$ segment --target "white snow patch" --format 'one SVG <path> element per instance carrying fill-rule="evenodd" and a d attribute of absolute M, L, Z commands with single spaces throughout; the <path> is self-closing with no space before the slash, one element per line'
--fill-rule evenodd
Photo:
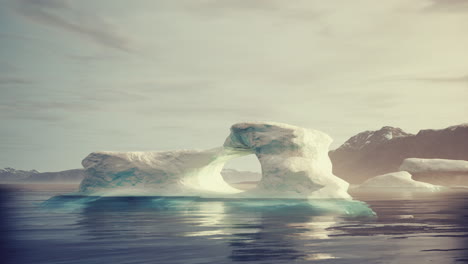
<path fill-rule="evenodd" d="M 393 134 L 390 132 L 386 133 L 384 136 L 387 140 L 391 140 L 393 138 Z"/>

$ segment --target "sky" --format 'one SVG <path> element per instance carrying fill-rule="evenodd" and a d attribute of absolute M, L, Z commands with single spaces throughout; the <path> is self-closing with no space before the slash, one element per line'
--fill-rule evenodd
<path fill-rule="evenodd" d="M 81 167 L 81 160 L 90 152 L 102 150 L 127 151 L 138 150 L 207 149 L 222 145 L 233 123 L 247 121 L 276 121 L 321 130 L 335 139 L 331 148 L 336 148 L 350 137 L 365 130 L 375 130 L 385 126 L 396 126 L 413 133 L 426 128 L 436 129 L 467 122 L 468 103 L 468 0 L 386 0 L 326 1 L 304 0 L 290 1 L 268 0 L 83 0 L 77 1 L 55 0 L 0 0 L 0 167 L 54 171 Z M 258 162 L 247 157 L 229 165 L 242 170 L 257 170 Z"/>

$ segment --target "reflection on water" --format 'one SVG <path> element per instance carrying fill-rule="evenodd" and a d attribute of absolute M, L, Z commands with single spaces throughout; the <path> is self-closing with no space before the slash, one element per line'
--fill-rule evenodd
<path fill-rule="evenodd" d="M 308 221 L 304 222 L 294 223 L 288 224 L 288 227 L 304 231 L 297 234 L 297 238 L 306 240 L 311 239 L 328 239 L 330 233 L 329 228 L 336 224 L 335 217 L 331 216 L 320 216 L 316 217 L 310 217 Z"/>
<path fill-rule="evenodd" d="M 364 195 L 356 198 L 367 202 L 378 217 L 374 216 L 359 203 L 346 204 L 339 201 L 325 201 L 313 204 L 303 202 L 278 200 L 262 201 L 258 200 L 240 201 L 190 198 L 132 197 L 111 198 L 58 196 L 43 203 L 48 198 L 60 194 L 60 190 L 33 190 L 27 189 L 5 192 L 10 200 L 2 205 L 3 212 L 10 212 L 7 223 L 13 226 L 7 230 L 12 235 L 8 243 L 18 252 L 29 252 L 15 256 L 15 263 L 215 263 L 347 263 L 463 263 L 466 259 L 468 232 L 466 225 L 468 218 L 468 193 L 456 193 L 391 197 Z"/>

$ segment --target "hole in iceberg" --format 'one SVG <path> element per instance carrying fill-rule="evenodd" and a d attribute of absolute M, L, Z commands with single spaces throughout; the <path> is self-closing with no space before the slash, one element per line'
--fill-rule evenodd
<path fill-rule="evenodd" d="M 254 154 L 248 154 L 248 155 L 235 158 L 227 161 L 221 173 L 224 180 L 230 185 L 235 188 L 242 190 L 249 190 L 255 188 L 262 177 L 260 164 L 257 158 Z"/>

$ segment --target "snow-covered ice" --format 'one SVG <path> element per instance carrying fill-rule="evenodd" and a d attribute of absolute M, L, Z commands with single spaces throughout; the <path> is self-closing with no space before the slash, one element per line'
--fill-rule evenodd
<path fill-rule="evenodd" d="M 272 198 L 335 198 L 351 199 L 347 190 L 348 183 L 332 174 L 332 165 L 328 155 L 329 146 L 332 140 L 328 135 L 319 131 L 284 124 L 268 122 L 238 123 L 231 127 L 231 132 L 222 147 L 206 150 L 191 150 L 140 152 L 94 152 L 87 156 L 82 162 L 87 174 L 80 187 L 80 193 L 94 195 L 146 195 L 179 196 L 232 197 L 245 198 L 259 197 Z M 262 178 L 256 188 L 244 192 L 232 187 L 224 181 L 220 173 L 226 162 L 231 159 L 250 154 L 256 155 L 262 167 Z"/>
<path fill-rule="evenodd" d="M 387 192 L 412 191 L 418 191 L 431 192 L 438 191 L 443 189 L 443 187 L 423 182 L 413 180 L 411 174 L 406 171 L 400 171 L 377 176 L 376 176 L 367 180 L 353 190 L 364 191 Z"/>
<path fill-rule="evenodd" d="M 81 184 L 80 191 L 87 193 L 105 192 L 106 195 L 116 195 L 125 194 L 134 195 L 138 194 L 145 195 L 160 195 L 167 196 L 196 195 L 201 192 L 236 193 L 241 191 L 232 187 L 224 181 L 220 173 L 226 161 L 237 156 L 237 152 L 230 152 L 221 147 L 207 150 L 187 150 L 143 152 L 94 152 L 87 156 L 82 163 L 88 174 Z"/>
<path fill-rule="evenodd" d="M 437 159 L 409 158 L 404 160 L 400 167 L 400 170 L 404 170 L 413 173 L 436 172 L 461 172 L 468 173 L 468 161 L 462 160 Z"/>
<path fill-rule="evenodd" d="M 262 168 L 262 178 L 254 189 L 244 192 L 239 196 L 258 197 L 303 198 L 350 198 L 347 192 L 348 183 L 332 174 L 332 165 L 328 155 L 329 144 L 333 141 L 329 136 L 322 132 L 278 123 L 240 123 L 232 126 L 230 134 L 224 144 L 224 148 L 253 152 L 258 158 Z"/>

